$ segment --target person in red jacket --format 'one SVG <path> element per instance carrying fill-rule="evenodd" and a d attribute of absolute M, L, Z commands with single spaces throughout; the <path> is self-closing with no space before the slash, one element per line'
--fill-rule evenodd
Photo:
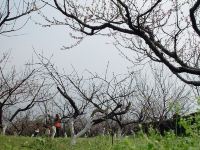
<path fill-rule="evenodd" d="M 61 120 L 59 115 L 57 113 L 54 120 L 54 125 L 56 128 L 56 137 L 59 137 L 60 136 L 61 124 Z"/>

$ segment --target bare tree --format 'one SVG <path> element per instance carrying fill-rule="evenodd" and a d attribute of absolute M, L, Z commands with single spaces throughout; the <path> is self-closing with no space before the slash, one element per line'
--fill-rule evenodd
<path fill-rule="evenodd" d="M 185 83 L 200 86 L 200 81 L 196 77 L 200 76 L 199 61 L 199 38 L 200 34 L 199 23 L 199 10 L 200 0 L 185 0 L 181 1 L 165 0 L 115 0 L 83 1 L 65 0 L 59 1 L 57 0 L 49 1 L 41 0 L 46 4 L 59 11 L 65 17 L 64 21 L 57 18 L 50 19 L 50 17 L 43 17 L 50 23 L 47 25 L 65 25 L 81 34 L 76 36 L 71 36 L 78 40 L 77 45 L 82 39 L 88 35 L 105 35 L 115 37 L 113 38 L 117 41 L 114 43 L 117 48 L 125 48 L 136 52 L 136 60 L 140 62 L 146 60 L 145 58 L 150 58 L 151 60 L 165 64 L 175 75 Z M 189 77 L 194 75 L 194 79 Z"/>
<path fill-rule="evenodd" d="M 21 86 L 34 74 L 34 70 L 31 71 L 26 73 L 24 71 L 24 76 L 22 72 L 21 76 L 22 78 L 17 79 L 17 73 L 15 69 L 16 68 L 12 68 L 10 72 L 5 69 L 6 68 L 7 60 L 9 56 L 8 54 L 9 53 L 5 54 L 1 60 L 0 73 L 0 83 L 1 87 L 0 100 L 1 98 L 0 105 L 0 124 L 2 129 L 3 111 L 4 107 L 10 105 L 8 104 L 13 105 L 15 104 L 19 101 L 16 101 L 10 98 L 14 95 L 16 95 L 18 94 L 17 90 L 20 89 L 20 85 Z M 22 93 L 24 91 L 22 90 L 18 93 Z"/>
<path fill-rule="evenodd" d="M 35 69 L 32 69 L 32 68 L 28 66 L 21 72 L 17 72 L 14 66 L 9 69 L 8 65 L 9 53 L 5 54 L 1 61 L 0 66 L 0 125 L 2 130 L 3 128 L 3 134 L 5 134 L 5 131 L 9 123 L 10 124 L 14 120 L 19 113 L 26 111 L 32 108 L 37 103 L 49 100 L 52 95 L 48 93 L 52 87 L 47 84 L 46 84 L 45 80 L 41 78 L 42 77 L 37 74 L 39 70 Z"/>
<path fill-rule="evenodd" d="M 158 68 L 149 64 L 151 69 L 146 73 L 140 72 L 134 73 L 134 78 L 132 84 L 134 84 L 134 94 L 128 97 L 132 104 L 128 113 L 118 116 L 114 117 L 113 119 L 118 125 L 118 136 L 125 128 L 125 127 L 131 124 L 136 127 L 140 124 L 143 124 L 149 122 L 157 122 L 157 125 L 168 119 L 172 118 L 174 114 L 178 114 L 182 116 L 191 112 L 193 108 L 192 105 L 194 106 L 194 101 L 190 87 L 182 83 L 178 82 L 174 76 L 170 75 L 164 70 L 163 66 Z"/>
<path fill-rule="evenodd" d="M 189 112 L 191 109 L 190 105 L 192 105 L 194 101 L 191 97 L 191 92 L 190 87 L 186 85 L 179 82 L 171 76 L 170 78 L 164 71 L 163 68 L 159 69 L 152 68 L 152 78 L 145 78 L 140 76 L 139 74 L 136 78 L 137 82 L 136 87 L 137 94 L 135 96 L 136 100 L 133 102 L 135 102 L 133 106 L 133 111 L 137 114 L 138 118 L 142 118 L 142 122 L 156 121 L 161 122 L 164 120 L 171 118 L 174 114 L 178 113 L 179 115 L 183 115 Z M 150 73 L 147 75 L 150 76 Z"/>
<path fill-rule="evenodd" d="M 8 33 L 12 32 L 17 31 L 23 28 L 28 21 L 30 17 L 30 16 L 28 17 L 28 16 L 31 12 L 35 11 L 40 8 L 36 8 L 36 0 L 24 0 L 20 1 L 10 0 L 2 0 L 0 3 L 0 35 L 6 35 L 6 33 Z M 23 23 L 20 23 L 18 24 L 17 20 L 21 19 L 19 18 L 26 18 Z M 27 17 L 25 17 L 26 15 Z"/>
<path fill-rule="evenodd" d="M 53 80 L 55 84 L 57 89 L 70 106 L 70 108 L 66 108 L 62 107 L 68 105 L 62 105 L 62 106 L 58 103 L 55 105 L 60 108 L 63 112 L 67 109 L 67 114 L 62 115 L 62 119 L 69 118 L 70 126 L 71 130 L 72 142 L 74 145 L 76 142 L 76 138 L 81 136 L 85 134 L 92 126 L 108 120 L 112 120 L 114 117 L 119 116 L 128 112 L 131 104 L 128 99 L 130 95 L 132 95 L 134 91 L 132 85 L 132 83 L 129 77 L 124 78 L 120 80 L 115 76 L 109 80 L 105 77 L 103 78 L 95 74 L 95 75 L 92 74 L 87 78 L 82 75 L 80 75 L 75 71 L 68 75 L 59 73 L 56 69 L 54 65 L 50 63 L 50 60 L 39 57 L 41 63 L 47 70 L 46 74 Z M 86 124 L 84 128 L 79 132 L 75 134 L 74 124 L 75 120 L 85 115 Z M 45 63 L 46 59 L 48 61 Z"/>

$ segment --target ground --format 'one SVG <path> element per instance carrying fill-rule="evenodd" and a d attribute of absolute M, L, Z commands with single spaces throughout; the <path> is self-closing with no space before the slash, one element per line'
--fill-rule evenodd
<path fill-rule="evenodd" d="M 5 136 L 0 136 L 0 150 L 130 150 L 185 150 L 200 150 L 200 141 L 199 143 L 200 136 L 192 136 L 178 137 L 173 134 L 174 133 L 170 133 L 165 136 L 166 137 L 161 136 L 158 134 L 153 134 L 148 136 L 144 134 L 136 135 L 138 136 L 133 136 L 123 137 L 120 139 L 115 138 L 112 146 L 112 138 L 109 136 L 101 136 L 90 138 L 80 138 L 77 140 L 77 144 L 72 146 L 70 143 L 70 138 L 57 138 L 53 139 L 42 137 L 27 137 Z"/>

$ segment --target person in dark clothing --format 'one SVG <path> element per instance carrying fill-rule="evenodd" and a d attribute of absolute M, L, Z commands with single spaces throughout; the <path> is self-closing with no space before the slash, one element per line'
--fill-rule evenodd
<path fill-rule="evenodd" d="M 33 135 L 32 133 L 32 137 L 35 137 L 39 135 L 39 123 L 36 123 L 36 125 Z"/>
<path fill-rule="evenodd" d="M 46 131 L 45 132 L 48 137 L 50 137 L 52 133 L 52 127 L 54 124 L 54 117 L 49 115 L 49 113 L 47 117 L 46 120 L 47 118 L 46 123 Z"/>
<path fill-rule="evenodd" d="M 57 113 L 54 120 L 54 125 L 56 128 L 56 137 L 59 137 L 60 136 L 61 124 L 61 120 L 59 115 Z"/>

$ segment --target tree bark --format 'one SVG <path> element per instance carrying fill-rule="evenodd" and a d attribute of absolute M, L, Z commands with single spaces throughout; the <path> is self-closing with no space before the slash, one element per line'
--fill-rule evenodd
<path fill-rule="evenodd" d="M 76 144 L 76 140 L 77 138 L 82 136 L 83 135 L 89 130 L 90 130 L 92 125 L 92 121 L 90 117 L 87 121 L 87 123 L 83 129 L 81 131 L 76 134 L 74 132 L 74 121 L 72 118 L 70 121 L 70 126 L 72 141 L 71 139 L 71 144 L 74 145 Z"/>
<path fill-rule="evenodd" d="M 6 130 L 8 126 L 9 123 L 5 123 L 3 126 L 2 131 L 2 135 L 5 135 L 6 134 Z"/>
<path fill-rule="evenodd" d="M 117 132 L 117 138 L 121 138 L 122 136 L 122 128 L 120 127 L 118 127 Z"/>
<path fill-rule="evenodd" d="M 3 123 L 2 125 L 3 121 L 2 122 L 3 119 L 3 109 L 1 101 L 0 103 L 0 133 L 3 129 Z"/>

